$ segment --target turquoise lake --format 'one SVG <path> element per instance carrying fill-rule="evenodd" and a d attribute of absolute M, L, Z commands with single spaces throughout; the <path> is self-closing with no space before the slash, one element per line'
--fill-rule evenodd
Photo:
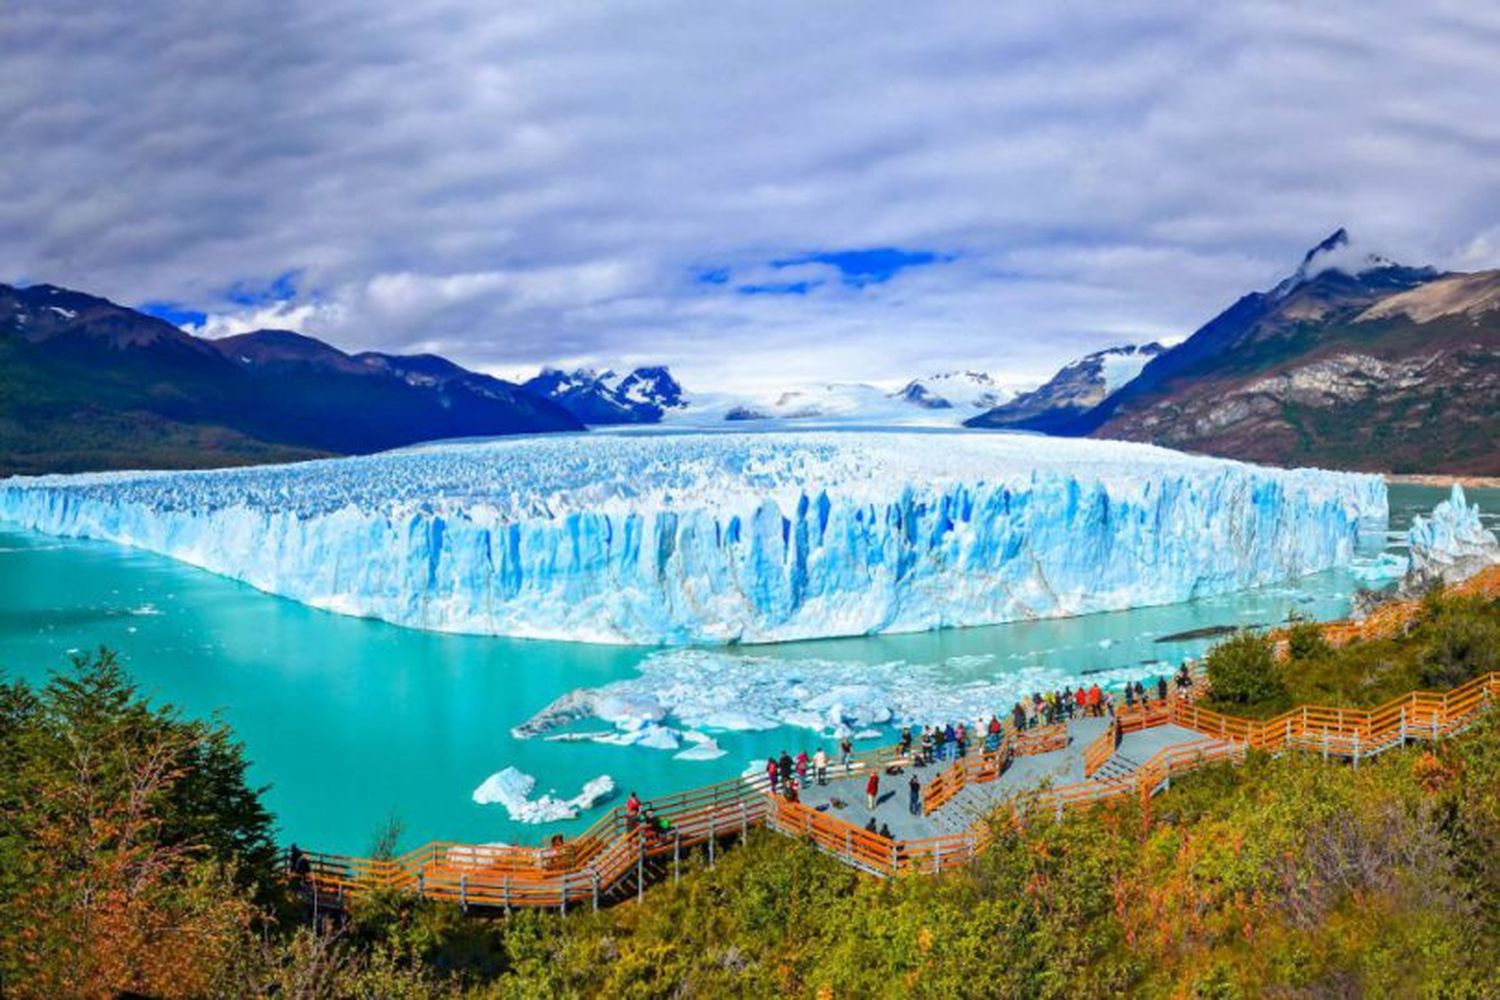
<path fill-rule="evenodd" d="M 553 827 L 517 824 L 497 805 L 476 805 L 470 794 L 489 775 L 510 765 L 539 778 L 537 790 L 572 796 L 584 781 L 603 773 L 646 796 L 738 775 L 753 757 L 815 744 L 808 731 L 732 732 L 718 738 L 727 755 L 712 761 L 676 761 L 668 751 L 594 743 L 513 739 L 509 729 L 570 689 L 631 677 L 651 649 L 433 634 L 317 611 L 158 556 L 100 542 L 58 539 L 0 527 L 0 671 L 36 682 L 66 665 L 69 653 L 105 645 L 117 651 L 145 693 L 197 717 L 217 713 L 247 746 L 254 780 L 265 785 L 283 840 L 326 851 L 361 852 L 392 814 L 404 824 L 403 847 L 433 840 L 530 842 L 589 823 L 598 810 Z M 1280 623 L 1292 611 L 1324 619 L 1343 616 L 1360 578 L 1342 569 L 1255 591 L 1183 604 L 1074 618 L 930 633 L 806 642 L 730 650 L 763 661 L 759 670 L 811 659 L 862 664 L 944 664 L 944 681 L 956 685 L 1038 665 L 1075 679 L 1090 671 L 1139 665 L 1143 678 L 1204 651 L 1212 640 L 1157 641 L 1192 628 Z M 1441 488 L 1392 486 L 1392 533 L 1447 494 Z M 1469 491 L 1488 512 L 1500 506 L 1500 491 Z"/>

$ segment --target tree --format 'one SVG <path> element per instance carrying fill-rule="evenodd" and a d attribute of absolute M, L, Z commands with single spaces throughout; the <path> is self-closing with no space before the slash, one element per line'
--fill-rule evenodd
<path fill-rule="evenodd" d="M 0 690 L 0 857 L 6 862 L 0 885 L 0 977 L 15 996 L 103 996 L 126 990 L 167 997 L 208 994 L 252 937 L 248 931 L 260 914 L 249 893 L 271 898 L 276 887 L 270 817 L 243 779 L 246 765 L 241 748 L 222 726 L 182 720 L 169 708 L 151 708 L 124 675 L 113 655 L 103 649 L 37 690 L 15 683 Z"/>
<path fill-rule="evenodd" d="M 1207 656 L 1206 667 L 1214 700 L 1238 706 L 1265 706 L 1280 703 L 1286 699 L 1286 688 L 1278 675 L 1273 646 L 1266 638 L 1242 631 L 1214 647 Z"/>

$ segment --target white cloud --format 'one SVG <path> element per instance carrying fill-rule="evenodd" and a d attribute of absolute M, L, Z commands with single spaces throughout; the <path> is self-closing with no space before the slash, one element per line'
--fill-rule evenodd
<path fill-rule="evenodd" d="M 1500 14 L 1475 4 L 1201 3 L 1172 13 L 1149 3 L 1001 5 L 976 0 L 920 9 L 904 4 L 706 5 L 673 0 L 607 6 L 564 0 L 517 0 L 501 5 L 338 0 L 275 7 L 244 0 L 205 5 L 153 0 L 116 9 L 75 0 L 9 8 L 0 27 L 0 277 L 60 282 L 129 302 L 171 299 L 210 312 L 210 331 L 293 325 L 352 349 L 440 349 L 472 365 L 510 372 L 561 359 L 667 360 L 692 384 L 748 387 L 824 379 L 890 379 L 967 364 L 1037 379 L 1066 358 L 1130 338 L 1183 334 L 1247 289 L 1271 285 L 1337 225 L 1400 260 L 1468 267 L 1498 264 L 1500 110 Z M 768 262 L 812 251 L 882 246 L 938 251 L 955 259 L 853 290 L 820 264 L 774 269 Z M 278 306 L 235 307 L 224 289 L 297 269 L 302 297 Z M 823 279 L 805 296 L 742 295 L 736 285 Z M 727 265 L 735 280 L 716 286 L 694 276 Z"/>

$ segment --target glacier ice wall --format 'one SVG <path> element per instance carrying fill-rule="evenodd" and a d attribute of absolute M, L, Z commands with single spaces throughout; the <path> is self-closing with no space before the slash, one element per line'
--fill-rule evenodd
<path fill-rule="evenodd" d="M 763 434 L 705 433 L 557 437 L 439 445 L 356 458 L 234 470 L 16 478 L 0 482 L 0 518 L 46 533 L 106 539 L 158 552 L 318 607 L 432 630 L 622 643 L 759 642 L 983 624 L 1174 602 L 1312 573 L 1348 562 L 1361 532 L 1385 528 L 1385 485 L 1379 477 L 1312 470 L 1276 470 L 1134 444 L 974 432 L 825 431 Z"/>

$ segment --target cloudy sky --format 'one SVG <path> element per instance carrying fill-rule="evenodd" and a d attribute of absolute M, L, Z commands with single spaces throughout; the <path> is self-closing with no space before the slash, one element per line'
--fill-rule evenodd
<path fill-rule="evenodd" d="M 474 366 L 509 374 L 550 362 L 666 362 L 696 387 L 760 388 L 814 379 L 889 379 L 971 365 L 1016 381 L 1039 379 L 1068 357 L 1114 343 L 1185 334 L 1245 290 L 1271 285 L 1332 228 L 1348 226 L 1358 243 L 1410 262 L 1471 269 L 1500 263 L 1500 6 L 1465 2 L 1363 3 L 822 3 L 284 0 L 110 4 L 21 0 L 0 7 L 0 281 L 68 284 L 220 333 L 271 325 L 305 330 L 348 349 L 437 350 Z"/>

